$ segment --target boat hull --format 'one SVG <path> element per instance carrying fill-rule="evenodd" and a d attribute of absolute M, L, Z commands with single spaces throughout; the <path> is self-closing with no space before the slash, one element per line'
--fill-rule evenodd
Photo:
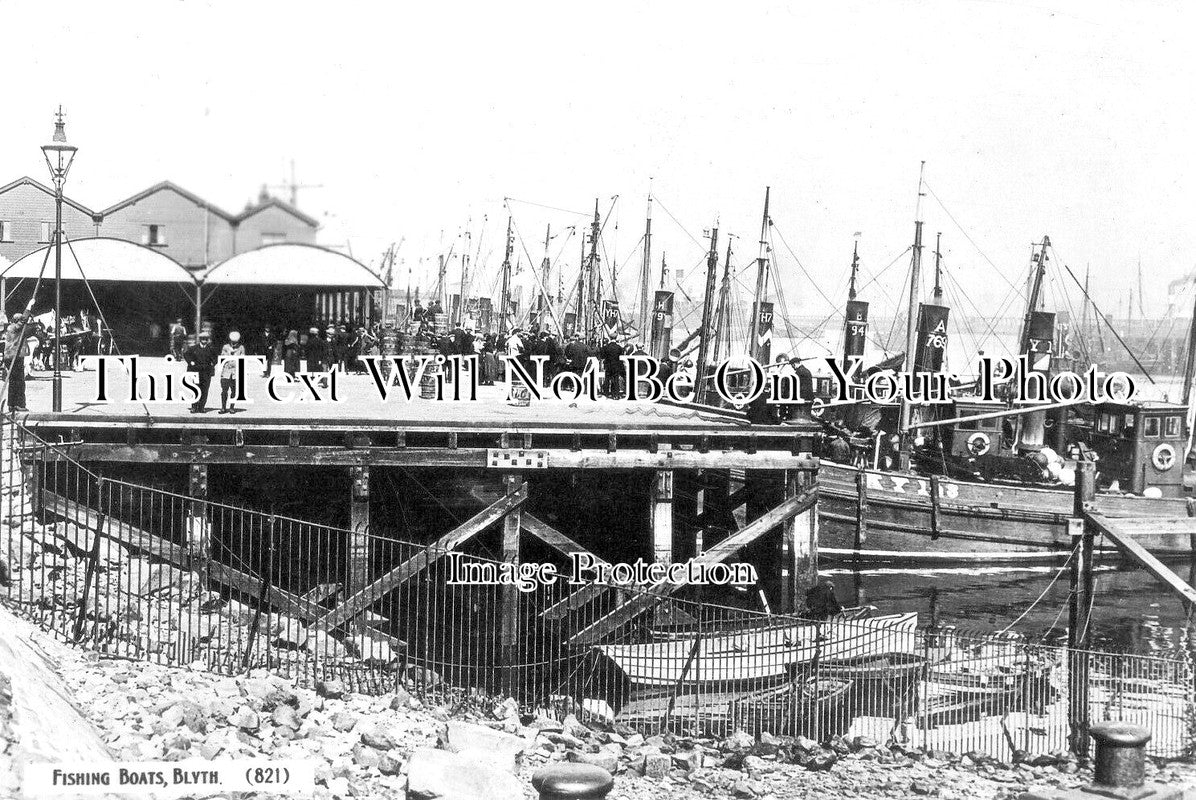
<path fill-rule="evenodd" d="M 682 681 L 723 684 L 764 681 L 785 676 L 792 665 L 813 660 L 816 654 L 823 659 L 848 659 L 892 653 L 914 653 L 917 614 L 909 613 L 813 624 L 787 624 L 739 633 L 626 645 L 603 645 L 596 648 L 614 663 L 636 686 L 672 686 Z"/>
<path fill-rule="evenodd" d="M 1073 504 L 1072 490 L 971 483 L 900 473 L 858 469 L 823 461 L 819 475 L 819 556 L 825 559 L 927 564 L 971 562 L 1038 563 L 1065 559 L 1073 546 L 1067 528 Z M 1187 517 L 1187 499 L 1102 494 L 1097 497 L 1097 508 L 1108 517 Z M 1191 537 L 1185 530 L 1140 536 L 1139 541 L 1159 558 L 1187 558 L 1192 552 Z M 931 497 L 931 488 L 937 488 L 937 508 Z"/>

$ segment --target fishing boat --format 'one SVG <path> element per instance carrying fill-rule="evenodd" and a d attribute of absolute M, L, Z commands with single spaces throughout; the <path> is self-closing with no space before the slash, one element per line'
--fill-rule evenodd
<path fill-rule="evenodd" d="M 1033 408 L 1012 395 L 992 401 L 958 392 L 950 405 L 936 407 L 903 402 L 898 407 L 872 409 L 883 435 L 852 442 L 861 403 L 826 421 L 829 433 L 820 471 L 820 557 L 898 563 L 1036 563 L 1065 559 L 1073 547 L 1067 521 L 1073 516 L 1073 490 L 1067 483 L 1078 458 L 1096 461 L 1098 477 L 1097 511 L 1111 518 L 1184 518 L 1190 514 L 1183 469 L 1192 425 L 1188 404 L 1109 400 L 1086 405 L 1084 414 L 1069 414 L 1075 407 L 1061 402 Z M 921 304 L 917 289 L 922 247 L 922 221 L 916 222 L 905 346 L 915 372 L 938 372 L 945 358 L 947 309 L 939 303 L 940 267 L 936 245 L 935 302 Z M 1074 360 L 1074 354 L 1059 353 L 1054 314 L 1042 309 L 1042 287 L 1051 244 L 1047 236 L 1035 248 L 1019 348 L 1031 370 L 1049 378 L 1056 366 Z M 1140 538 L 1141 545 L 1160 558 L 1187 558 L 1193 550 L 1189 525 L 1153 522 Z M 863 355 L 868 323 L 868 303 L 855 297 L 855 254 L 844 331 L 844 364 Z M 1191 358 L 1183 396 L 1191 394 Z"/>
<path fill-rule="evenodd" d="M 914 653 L 887 653 L 879 656 L 868 656 L 850 659 L 820 660 L 817 664 L 810 662 L 795 665 L 795 676 L 817 677 L 823 679 L 850 681 L 856 690 L 873 697 L 886 691 L 898 695 L 903 694 L 914 685 L 928 667 L 929 661 L 926 656 Z"/>
<path fill-rule="evenodd" d="M 820 558 L 901 563 L 1038 563 L 1065 559 L 1074 545 L 1068 531 L 1068 519 L 1073 516 L 1074 492 L 1070 487 L 1051 488 L 967 482 L 909 472 L 861 468 L 822 461 L 819 478 Z M 1097 493 L 1096 508 L 1111 518 L 1182 518 L 1188 515 L 1188 500 L 1183 497 L 1152 497 L 1123 493 Z M 1186 526 L 1167 525 L 1160 520 L 1138 538 L 1144 547 L 1160 558 L 1189 557 L 1192 539 Z M 1137 462 L 1139 476 L 1153 472 L 1154 452 L 1165 443 L 1174 452 L 1182 452 L 1183 443 L 1177 439 L 1151 439 L 1135 434 L 1132 447 L 1144 458 L 1123 462 L 1131 471 Z M 1183 407 L 1155 404 L 1121 411 L 1123 421 L 1127 415 L 1138 420 L 1180 418 Z"/>
<path fill-rule="evenodd" d="M 915 653 L 916 613 L 900 613 L 853 620 L 795 624 L 789 621 L 743 632 L 633 644 L 601 645 L 595 648 L 618 667 L 634 686 L 670 686 L 686 680 L 708 684 L 730 684 L 783 678 L 791 665 L 808 661 L 814 658 L 841 659 L 897 653 Z"/>
<path fill-rule="evenodd" d="M 766 732 L 776 735 L 793 736 L 814 733 L 826 735 L 829 724 L 835 717 L 853 688 L 853 681 L 818 676 L 791 681 L 781 686 L 752 692 L 735 698 L 729 705 L 730 727 L 754 734 Z"/>
<path fill-rule="evenodd" d="M 919 713 L 924 725 L 954 724 L 986 715 L 1001 715 L 1016 711 L 1041 712 L 1052 698 L 1054 690 L 1051 685 L 1052 664 L 1044 660 L 1024 659 L 1017 663 L 1000 663 L 985 657 L 958 661 L 941 662 L 932 666 L 920 690 L 921 698 Z"/>
<path fill-rule="evenodd" d="M 651 730 L 694 728 L 718 736 L 737 729 L 753 733 L 765 731 L 778 735 L 794 735 L 811 732 L 819 722 L 825 731 L 825 722 L 833 718 L 851 689 L 850 681 L 825 679 L 819 680 L 810 679 L 791 682 L 745 693 L 721 691 L 649 696 L 631 700 L 620 708 L 615 718 L 618 723 Z"/>

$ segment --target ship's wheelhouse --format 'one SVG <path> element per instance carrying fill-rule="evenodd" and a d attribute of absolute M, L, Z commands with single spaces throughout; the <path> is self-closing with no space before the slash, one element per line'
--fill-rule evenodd
<path fill-rule="evenodd" d="M 1090 444 L 1099 456 L 1098 467 L 1105 485 L 1115 480 L 1121 490 L 1141 494 L 1153 489 L 1165 497 L 1178 497 L 1183 495 L 1183 464 L 1188 436 L 1185 406 L 1171 403 L 1123 403 L 1108 402 L 1095 405 Z"/>

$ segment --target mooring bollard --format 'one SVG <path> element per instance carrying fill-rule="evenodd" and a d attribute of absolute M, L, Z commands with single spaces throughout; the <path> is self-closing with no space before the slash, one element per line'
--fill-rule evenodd
<path fill-rule="evenodd" d="M 540 800 L 587 800 L 606 797 L 613 787 L 614 779 L 610 772 L 598 766 L 582 763 L 562 762 L 539 770 L 532 776 L 532 786 L 538 791 Z"/>
<path fill-rule="evenodd" d="M 1098 800 L 1102 798 L 1115 798 L 1119 800 L 1180 800 L 1184 793 L 1183 787 L 1155 782 L 1147 783 L 1145 779 L 1145 745 L 1151 738 L 1151 733 L 1143 727 L 1123 722 L 1111 721 L 1091 725 L 1090 734 L 1095 743 L 1093 783 L 1076 789 L 1064 790 L 1046 788 L 1033 790 L 1022 794 L 1020 800 Z"/>
<path fill-rule="evenodd" d="M 1132 789 L 1142 786 L 1145 781 L 1145 745 L 1151 738 L 1150 732 L 1143 727 L 1123 722 L 1112 721 L 1091 725 L 1090 732 L 1095 744 L 1094 767 L 1094 781 L 1097 786 Z"/>

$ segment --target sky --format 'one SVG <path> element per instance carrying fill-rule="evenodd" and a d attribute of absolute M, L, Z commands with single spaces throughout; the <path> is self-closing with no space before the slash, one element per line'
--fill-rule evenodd
<path fill-rule="evenodd" d="M 605 221 L 602 243 L 629 303 L 649 191 L 654 195 L 653 271 L 663 252 L 689 294 L 700 294 L 705 230 L 720 225 L 720 251 L 732 233 L 732 263 L 749 298 L 765 187 L 771 187 L 772 254 L 789 315 L 831 314 L 846 297 L 846 274 L 857 232 L 865 283 L 879 314 L 896 306 L 912 240 L 921 162 L 927 263 L 938 231 L 955 314 L 1019 313 L 1031 243 L 1049 234 L 1057 261 L 1092 274 L 1092 293 L 1109 314 L 1121 316 L 1141 262 L 1147 314 L 1165 314 L 1168 282 L 1196 268 L 1196 172 L 1190 150 L 1196 139 L 1196 10 L 1184 2 L 959 2 L 717 3 L 368 3 L 175 2 L 43 4 L 0 0 L 8 75 L 0 118 L 0 183 L 25 174 L 45 180 L 39 145 L 49 137 L 57 104 L 66 109 L 68 137 L 80 148 L 67 194 L 98 209 L 167 178 L 233 212 L 297 166 L 300 207 L 321 220 L 320 243 L 346 248 L 368 265 L 400 240 L 398 285 L 422 280 L 439 252 L 471 250 L 480 276 L 470 286 L 486 294 L 494 284 L 508 211 L 516 227 L 516 258 L 525 263 L 543 258 L 546 225 L 555 233 L 548 252 L 575 271 L 581 245 L 568 226 L 585 226 L 597 199 Z M 1071 280 L 1055 272 L 1050 297 Z"/>

